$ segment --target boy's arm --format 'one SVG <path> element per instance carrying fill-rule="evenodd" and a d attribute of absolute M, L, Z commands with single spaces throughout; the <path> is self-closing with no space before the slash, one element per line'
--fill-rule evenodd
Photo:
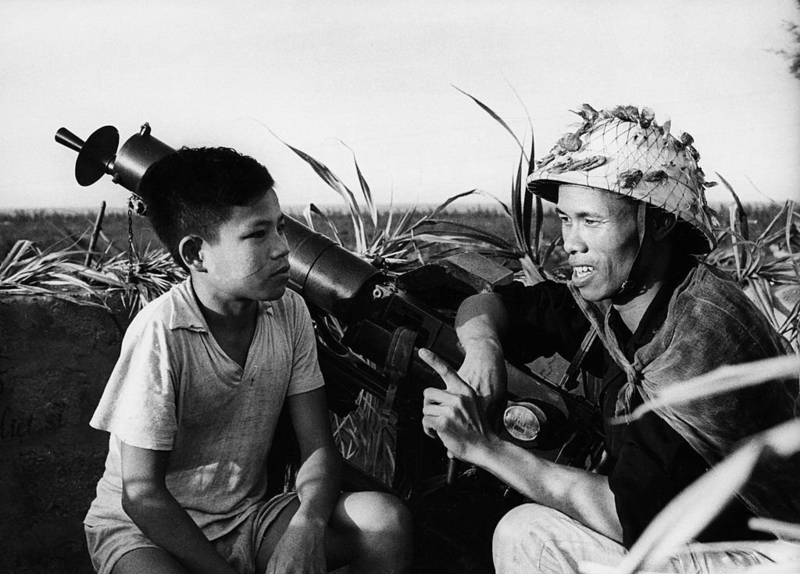
<path fill-rule="evenodd" d="M 335 445 L 332 434 L 324 387 L 291 396 L 287 400 L 290 414 L 300 448 L 301 464 L 296 480 L 296 488 L 301 504 L 298 515 L 326 525 L 340 494 L 341 476 L 341 457 Z"/>
<path fill-rule="evenodd" d="M 188 514 L 167 489 L 165 479 L 170 452 L 138 448 L 121 442 L 122 477 L 123 483 L 122 506 L 126 513 L 150 540 L 171 554 L 192 573 L 235 574 L 235 570 L 222 558 Z"/>
<path fill-rule="evenodd" d="M 326 572 L 324 546 L 325 532 L 327 525 L 340 494 L 341 472 L 341 458 L 335 446 L 331 432 L 324 387 L 287 397 L 287 404 L 300 448 L 301 464 L 296 479 L 296 489 L 300 502 L 300 507 L 291 520 L 270 561 L 267 572 Z"/>

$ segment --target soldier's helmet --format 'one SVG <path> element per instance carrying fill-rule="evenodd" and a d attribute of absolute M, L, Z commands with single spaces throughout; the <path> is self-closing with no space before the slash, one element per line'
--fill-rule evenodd
<path fill-rule="evenodd" d="M 704 189 L 716 184 L 705 181 L 703 170 L 698 166 L 699 154 L 693 145 L 693 138 L 685 132 L 678 139 L 670 133 L 670 121 L 658 126 L 652 109 L 623 106 L 598 112 L 585 103 L 576 113 L 583 119 L 577 131 L 565 134 L 547 155 L 539 160 L 528 179 L 528 190 L 550 201 L 557 202 L 558 185 L 575 184 L 588 186 L 627 196 L 674 214 L 683 223 L 681 244 L 689 253 L 706 254 L 717 246 L 713 228 L 718 224 L 714 212 L 708 207 Z"/>

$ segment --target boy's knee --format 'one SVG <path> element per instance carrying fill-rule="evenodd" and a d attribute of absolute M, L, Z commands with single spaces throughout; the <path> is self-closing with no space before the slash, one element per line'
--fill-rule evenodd
<path fill-rule="evenodd" d="M 405 505 L 397 498 L 390 494 L 378 492 L 362 492 L 357 494 L 358 498 L 357 505 L 361 520 L 360 529 L 370 533 L 381 534 L 395 534 L 410 533 L 412 526 L 411 514 Z"/>
<path fill-rule="evenodd" d="M 413 553 L 412 530 L 412 518 L 410 512 L 400 500 L 392 495 L 378 492 L 360 492 L 343 495 L 341 502 L 343 513 L 336 522 L 334 529 L 341 528 L 340 532 L 345 538 L 345 546 L 349 547 L 352 554 L 348 560 L 357 572 L 405 572 L 410 565 Z"/>

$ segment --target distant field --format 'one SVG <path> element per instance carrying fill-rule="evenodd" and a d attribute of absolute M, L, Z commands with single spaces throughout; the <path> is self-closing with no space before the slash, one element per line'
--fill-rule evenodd
<path fill-rule="evenodd" d="M 79 249 L 87 249 L 98 212 L 76 212 L 32 210 L 0 213 L 0 259 L 5 256 L 17 240 L 24 239 L 35 242 L 42 249 L 51 248 L 64 251 L 74 245 Z M 449 211 L 439 219 L 468 223 L 486 231 L 511 239 L 513 235 L 509 221 L 496 209 L 473 208 Z M 124 211 L 106 211 L 102 224 L 100 238 L 97 246 L 98 250 L 110 249 L 111 254 L 128 249 L 128 218 Z M 161 246 L 146 217 L 132 216 L 133 241 L 136 249 Z M 350 216 L 342 210 L 327 210 L 327 214 L 334 223 L 344 244 L 350 248 L 353 242 Z M 305 222 L 301 211 L 287 210 L 287 214 Z M 327 225 L 315 219 L 318 231 L 328 234 Z M 433 208 L 417 209 L 416 220 L 433 210 Z M 383 212 L 379 217 L 379 225 L 385 225 L 387 213 Z M 396 211 L 394 217 L 399 218 L 403 212 Z M 558 225 L 554 218 L 551 225 Z"/>
<path fill-rule="evenodd" d="M 0 212 L 0 261 L 6 255 L 17 240 L 24 239 L 32 241 L 42 249 L 66 250 L 74 245 L 76 249 L 87 249 L 98 212 L 84 211 L 80 212 L 27 210 L 23 211 Z M 514 235 L 509 221 L 497 207 L 479 207 L 455 208 L 451 207 L 439 218 L 471 225 L 483 230 L 510 240 Z M 117 253 L 127 249 L 128 239 L 128 218 L 124 211 L 115 210 L 106 212 L 97 249 Z M 750 227 L 751 237 L 756 237 L 773 218 L 781 206 L 777 204 L 746 205 Z M 160 245 L 146 219 L 138 216 L 132 216 L 133 243 L 137 249 Z M 334 222 L 346 246 L 353 240 L 349 215 L 342 210 L 333 209 L 326 212 Z M 548 211 L 545 218 L 544 235 L 548 241 L 557 236 L 560 224 L 552 211 Z M 727 222 L 727 206 L 716 206 L 723 224 Z M 416 219 L 432 211 L 433 207 L 418 209 Z M 287 209 L 288 214 L 302 221 L 302 213 Z M 384 210 L 380 217 L 380 226 L 385 221 L 387 214 Z M 395 219 L 402 215 L 402 211 L 396 210 L 394 215 Z M 325 225 L 318 224 L 319 231 L 326 232 Z"/>

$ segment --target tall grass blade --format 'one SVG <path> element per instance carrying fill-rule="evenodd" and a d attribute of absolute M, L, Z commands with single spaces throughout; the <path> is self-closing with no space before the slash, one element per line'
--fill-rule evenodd
<path fill-rule="evenodd" d="M 800 279 L 800 265 L 795 257 L 793 257 L 794 254 L 792 244 L 792 232 L 797 230 L 797 227 L 795 226 L 793 221 L 797 215 L 794 209 L 794 202 L 788 201 L 786 205 L 787 211 L 787 217 L 785 226 L 785 238 L 786 248 L 791 258 L 794 268 L 796 276 Z"/>
<path fill-rule="evenodd" d="M 661 512 L 656 517 L 619 564 L 618 573 L 632 574 L 643 566 L 656 565 L 677 551 L 679 547 L 694 538 L 734 496 L 735 492 L 741 488 L 749 478 L 761 455 L 761 445 L 757 443 L 750 443 L 735 452 L 688 487 Z"/>
<path fill-rule="evenodd" d="M 456 86 L 452 86 L 457 90 L 471 99 L 505 129 L 512 137 L 522 151 L 528 161 L 530 161 L 524 146 L 512 129 L 507 124 L 503 119 L 490 108 L 479 100 L 465 91 Z"/>
<path fill-rule="evenodd" d="M 511 195 L 511 208 L 514 234 L 519 247 L 525 252 L 530 251 L 530 244 L 526 237 L 525 228 L 522 212 L 521 184 L 520 184 L 523 158 L 520 155 L 519 163 L 512 182 Z"/>
<path fill-rule="evenodd" d="M 539 257 L 539 253 L 543 236 L 543 229 L 544 217 L 542 199 L 537 195 L 535 198 L 535 225 L 533 238 L 534 240 L 534 245 L 533 249 L 536 256 L 536 261 L 541 265 L 544 260 Z M 530 201 L 530 196 L 527 200 Z"/>
<path fill-rule="evenodd" d="M 473 195 L 478 195 L 492 199 L 502 207 L 505 215 L 511 218 L 511 214 L 507 206 L 499 199 L 494 195 L 488 192 L 478 189 L 473 189 L 468 191 L 459 193 L 449 198 L 437 206 L 433 211 L 426 219 L 436 219 L 449 205 L 458 200 Z"/>
<path fill-rule="evenodd" d="M 788 228 L 791 223 L 793 209 L 791 209 L 791 202 L 786 202 L 779 212 L 776 214 L 764 230 L 757 240 L 758 244 L 765 241 L 772 241 L 767 239 L 773 232 L 773 230 L 784 222 Z M 783 234 L 785 228 L 782 228 L 778 233 Z"/>
<path fill-rule="evenodd" d="M 766 279 L 758 276 L 750 277 L 748 292 L 753 294 L 752 298 L 762 313 L 766 316 L 770 323 L 776 330 L 780 330 L 780 324 L 775 313 L 775 307 L 770 286 Z"/>
<path fill-rule="evenodd" d="M 413 226 L 410 225 L 410 221 L 417 215 L 417 209 L 416 205 L 407 209 L 403 215 L 395 228 L 395 231 L 388 234 L 390 240 L 395 238 L 410 231 Z M 387 231 L 389 229 L 387 223 Z"/>
<path fill-rule="evenodd" d="M 310 228 L 314 230 L 312 214 L 321 218 L 328 227 L 335 241 L 340 245 L 342 245 L 342 241 L 337 229 L 336 225 L 331 218 L 316 206 L 315 204 L 311 203 L 304 211 L 304 215 L 309 224 Z"/>
<path fill-rule="evenodd" d="M 33 242 L 26 240 L 17 240 L 0 265 L 0 281 L 7 275 L 9 269 L 10 269 L 19 262 L 22 256 L 35 249 Z"/>
<path fill-rule="evenodd" d="M 745 240 L 749 240 L 749 228 L 746 211 L 741 201 L 730 184 L 722 175 L 717 172 L 714 172 L 729 192 L 733 198 L 736 206 L 736 219 L 731 218 L 731 225 L 734 225 L 734 221 L 736 221 L 736 230 Z"/>
<path fill-rule="evenodd" d="M 800 375 L 800 355 L 787 355 L 746 363 L 724 366 L 684 382 L 667 387 L 656 397 L 647 401 L 634 410 L 630 415 L 616 418 L 611 421 L 617 423 L 628 422 L 638 419 L 646 413 L 669 406 L 692 401 L 700 398 L 713 396 L 779 379 L 796 378 Z"/>
<path fill-rule="evenodd" d="M 740 243 L 739 239 L 740 235 L 739 230 L 739 225 L 735 222 L 737 221 L 738 209 L 735 204 L 731 204 L 729 211 L 729 216 L 731 228 L 731 250 L 734 260 L 734 269 L 737 281 L 741 282 L 746 275 L 745 263 L 743 261 L 743 255 L 746 251 L 745 246 Z"/>
<path fill-rule="evenodd" d="M 748 522 L 748 526 L 751 530 L 768 533 L 772 534 L 784 540 L 791 540 L 796 542 L 800 542 L 800 524 L 795 524 L 771 519 L 761 518 L 751 518 Z"/>
<path fill-rule="evenodd" d="M 323 181 L 343 198 L 351 216 L 356 242 L 356 249 L 360 252 L 366 251 L 366 241 L 364 223 L 354 194 L 341 179 L 332 172 L 326 165 L 309 155 L 278 138 L 285 145 L 308 164 Z"/>
<path fill-rule="evenodd" d="M 359 183 L 374 229 L 377 229 L 378 219 L 377 207 L 374 203 L 370 187 L 361 170 L 357 160 L 355 152 L 345 143 L 340 140 L 338 141 L 351 152 Z"/>
<path fill-rule="evenodd" d="M 535 209 L 535 223 L 533 237 L 533 246 L 534 260 L 540 267 L 546 259 L 540 259 L 539 252 L 543 237 L 544 210 L 541 197 L 527 192 L 527 184 L 524 192 L 525 202 L 525 212 L 529 213 L 531 209 Z M 535 170 L 534 154 L 535 147 L 534 146 L 533 129 L 531 125 L 531 145 L 528 168 L 528 177 Z M 526 215 L 526 219 L 528 226 L 531 217 Z"/>
<path fill-rule="evenodd" d="M 541 282 L 546 279 L 541 268 L 533 261 L 529 255 L 525 254 L 519 260 L 521 266 L 529 285 L 533 285 Z"/>
<path fill-rule="evenodd" d="M 703 530 L 746 483 L 763 455 L 774 453 L 782 457 L 788 457 L 800 451 L 800 420 L 792 419 L 756 435 L 688 487 L 662 510 L 650 524 L 614 570 L 618 574 L 634 574 L 642 568 L 656 567 L 670 556 L 676 554 L 687 543 Z"/>
<path fill-rule="evenodd" d="M 530 209 L 531 201 L 530 195 L 526 191 L 525 182 L 526 178 L 523 176 L 524 156 L 521 154 L 512 187 L 512 215 L 513 229 L 520 252 L 524 254 L 534 263 L 538 263 L 538 258 L 537 247 L 531 245 L 531 213 Z"/>
<path fill-rule="evenodd" d="M 386 218 L 385 224 L 383 227 L 383 237 L 388 238 L 391 234 L 392 225 L 394 218 L 393 193 L 393 191 L 390 195 L 390 200 L 388 208 L 388 212 Z M 411 209 L 407 209 L 406 212 L 407 212 Z"/>

